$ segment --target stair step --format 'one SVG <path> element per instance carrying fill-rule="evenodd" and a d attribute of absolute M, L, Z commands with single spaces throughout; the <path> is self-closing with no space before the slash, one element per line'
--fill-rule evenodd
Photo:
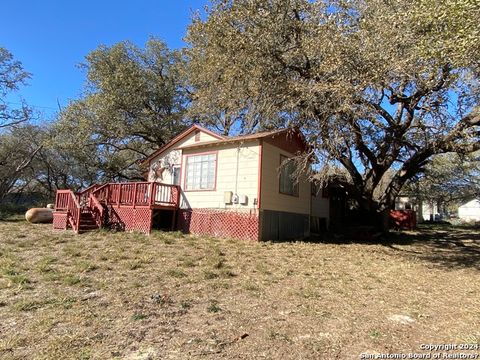
<path fill-rule="evenodd" d="M 80 223 L 96 223 L 96 220 L 92 218 L 93 219 L 80 219 Z"/>
<path fill-rule="evenodd" d="M 96 223 L 90 223 L 86 224 L 84 223 L 80 223 L 79 227 L 82 228 L 82 227 L 93 228 L 93 227 L 98 228 L 98 227 Z"/>

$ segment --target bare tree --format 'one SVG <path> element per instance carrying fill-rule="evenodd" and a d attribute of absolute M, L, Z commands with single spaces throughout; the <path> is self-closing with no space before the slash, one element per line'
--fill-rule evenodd
<path fill-rule="evenodd" d="M 22 64 L 18 61 L 14 60 L 13 56 L 9 51 L 4 48 L 0 47 L 0 130 L 11 126 L 20 124 L 30 119 L 31 115 L 31 110 L 23 100 L 19 100 L 19 107 L 7 101 L 7 95 L 10 93 L 18 90 L 20 85 L 24 85 L 26 81 L 30 78 L 30 74 L 23 69 Z"/>

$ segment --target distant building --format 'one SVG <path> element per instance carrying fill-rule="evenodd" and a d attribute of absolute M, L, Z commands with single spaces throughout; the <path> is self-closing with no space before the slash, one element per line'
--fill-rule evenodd
<path fill-rule="evenodd" d="M 480 221 L 480 200 L 478 199 L 474 199 L 462 205 L 458 208 L 458 216 L 461 220 L 469 222 L 472 221 Z"/>
<path fill-rule="evenodd" d="M 420 200 L 413 196 L 401 196 L 396 197 L 395 206 L 395 210 L 415 210 L 417 217 L 417 222 L 431 221 L 435 221 L 439 219 L 439 208 L 437 202 L 433 201 Z"/>

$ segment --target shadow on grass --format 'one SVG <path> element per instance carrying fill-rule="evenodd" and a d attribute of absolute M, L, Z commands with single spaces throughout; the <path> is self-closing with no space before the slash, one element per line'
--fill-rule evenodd
<path fill-rule="evenodd" d="M 0 217 L 0 222 L 13 223 L 18 223 L 27 221 L 25 219 L 25 218 L 19 215 L 17 216 L 12 216 L 6 217 L 4 218 Z"/>
<path fill-rule="evenodd" d="M 449 225 L 444 224 L 440 225 L 434 225 L 420 226 L 418 231 L 390 234 L 391 241 L 386 245 L 395 250 L 400 251 L 407 256 L 415 256 L 417 259 L 429 261 L 435 265 L 447 268 L 469 268 L 480 269 L 480 232 L 478 228 L 470 227 L 456 227 Z M 401 244 L 408 244 L 412 245 L 411 247 L 401 248 Z"/>
<path fill-rule="evenodd" d="M 476 226 L 456 226 L 447 223 L 443 224 L 431 224 L 421 225 L 414 231 L 393 231 L 386 235 L 374 232 L 370 227 L 357 227 L 345 228 L 341 233 L 333 234 L 327 234 L 309 239 L 306 242 L 320 242 L 326 244 L 336 244 L 343 245 L 348 244 L 379 245 L 387 247 L 395 251 L 398 255 L 425 261 L 435 266 L 452 269 L 467 268 L 480 269 L 480 229 Z"/>

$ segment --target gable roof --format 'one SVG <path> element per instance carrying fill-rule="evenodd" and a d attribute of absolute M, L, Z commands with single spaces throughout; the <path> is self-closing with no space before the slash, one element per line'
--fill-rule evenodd
<path fill-rule="evenodd" d="M 305 151 L 308 147 L 302 134 L 297 128 L 286 128 L 284 129 L 262 132 L 246 135 L 230 137 L 225 137 L 221 140 L 198 143 L 178 147 L 177 149 L 185 150 L 212 146 L 216 146 L 228 144 L 245 142 L 246 141 L 263 139 L 272 144 L 292 153 L 296 153 L 293 149 L 296 145 L 288 146 L 283 140 L 291 141 L 293 139 L 298 141 L 297 146 Z"/>
<path fill-rule="evenodd" d="M 288 129 L 280 129 L 282 130 L 277 130 L 265 132 L 261 132 L 253 134 L 244 135 L 229 137 L 225 137 L 221 140 L 215 141 L 210 141 L 199 143 L 192 144 L 184 146 L 179 147 L 178 149 L 187 149 L 200 147 L 204 147 L 212 145 L 222 144 L 226 144 L 251 140 L 259 139 L 280 134 L 286 131 Z"/>
<path fill-rule="evenodd" d="M 476 206 L 478 207 L 480 204 L 480 198 L 475 198 L 459 206 L 459 208 L 468 208 Z"/>
<path fill-rule="evenodd" d="M 205 133 L 219 140 L 225 139 L 225 137 L 215 133 L 209 130 L 198 125 L 194 124 L 189 128 L 183 131 L 150 155 L 141 162 L 142 164 L 149 163 L 152 159 L 156 157 L 170 148 L 176 143 L 196 131 L 200 131 Z"/>
<path fill-rule="evenodd" d="M 291 153 L 295 153 L 294 149 L 299 148 L 303 151 L 307 150 L 308 146 L 301 131 L 297 128 L 288 128 L 277 130 L 261 132 L 245 135 L 229 137 L 220 135 L 198 125 L 192 125 L 191 127 L 182 132 L 162 147 L 143 160 L 141 164 L 149 163 L 153 159 L 162 153 L 171 148 L 179 141 L 183 139 L 195 131 L 202 131 L 216 138 L 218 140 L 201 142 L 184 146 L 177 147 L 178 150 L 199 148 L 213 146 L 237 143 L 253 140 L 264 140 Z M 296 140 L 296 144 L 292 144 L 292 139 Z"/>

